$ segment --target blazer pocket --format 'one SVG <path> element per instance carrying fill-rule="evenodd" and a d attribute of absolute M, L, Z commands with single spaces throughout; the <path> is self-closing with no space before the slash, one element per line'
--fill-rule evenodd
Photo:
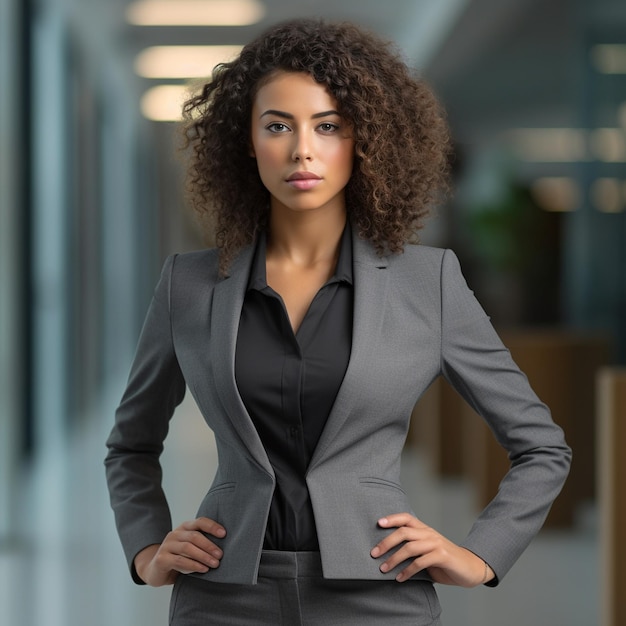
<path fill-rule="evenodd" d="M 237 482 L 226 482 L 215 485 L 207 492 L 200 505 L 197 514 L 200 517 L 206 517 L 226 526 L 228 528 L 232 516 L 233 502 L 233 495 L 236 490 Z M 221 541 L 217 538 L 211 536 L 211 540 L 219 545 Z"/>
<path fill-rule="evenodd" d="M 406 494 L 404 490 L 400 484 L 382 478 L 374 477 L 359 477 L 359 483 L 365 487 L 383 489 L 392 489 L 397 491 L 406 496 Z"/>
<path fill-rule="evenodd" d="M 236 487 L 236 482 L 225 482 L 227 483 L 222 483 L 214 486 L 210 488 L 205 497 L 207 498 L 214 494 L 218 492 L 227 491 L 234 491 Z"/>

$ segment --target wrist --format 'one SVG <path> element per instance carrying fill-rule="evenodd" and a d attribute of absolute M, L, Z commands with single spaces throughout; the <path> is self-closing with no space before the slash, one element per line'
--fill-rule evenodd
<path fill-rule="evenodd" d="M 472 576 L 474 582 L 470 583 L 470 586 L 477 586 L 486 584 L 495 578 L 495 573 L 484 559 L 466 547 L 462 546 L 463 550 L 465 550 L 467 554 L 471 556 L 472 562 L 472 570 L 474 573 Z"/>
<path fill-rule="evenodd" d="M 483 585 L 489 582 L 495 578 L 495 572 L 491 568 L 486 561 L 483 560 L 484 567 L 483 578 L 479 584 Z"/>
<path fill-rule="evenodd" d="M 152 544 L 138 552 L 133 561 L 136 573 L 145 583 L 148 583 L 147 576 L 147 570 L 155 555 L 159 548 L 159 544 Z"/>

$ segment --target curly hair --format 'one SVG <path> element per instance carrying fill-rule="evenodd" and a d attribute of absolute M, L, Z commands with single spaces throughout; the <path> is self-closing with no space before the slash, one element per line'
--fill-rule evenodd
<path fill-rule="evenodd" d="M 210 80 L 183 105 L 184 148 L 190 148 L 187 181 L 187 189 L 191 205 L 206 226 L 214 216 L 215 238 L 220 251 L 220 267 L 223 272 L 239 249 L 251 243 L 259 231 L 267 227 L 270 203 L 269 193 L 261 182 L 255 160 L 250 155 L 250 134 L 252 105 L 257 91 L 278 71 L 307 73 L 326 88 L 336 101 L 339 113 L 354 128 L 355 158 L 353 173 L 345 191 L 347 212 L 359 236 L 371 242 L 379 253 L 400 253 L 407 242 L 417 242 L 417 233 L 433 206 L 447 189 L 450 147 L 448 128 L 442 109 L 429 87 L 411 71 L 392 44 L 350 23 L 330 23 L 316 19 L 298 19 L 274 26 L 243 48 L 236 60 L 216 66 Z"/>

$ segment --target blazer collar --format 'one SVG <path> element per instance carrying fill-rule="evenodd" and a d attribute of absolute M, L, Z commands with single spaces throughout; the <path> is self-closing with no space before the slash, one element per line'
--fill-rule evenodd
<path fill-rule="evenodd" d="M 360 238 L 354 232 L 353 247 L 354 306 L 352 348 L 347 370 L 322 434 L 319 440 L 309 465 L 308 472 L 320 463 L 332 449 L 332 444 L 337 434 L 351 414 L 355 398 L 361 397 L 367 393 L 368 381 L 371 374 L 371 365 L 376 353 L 376 337 L 380 337 L 380 329 L 387 300 L 388 272 L 388 259 L 377 255 L 372 245 Z"/>
<path fill-rule="evenodd" d="M 209 346 L 209 353 L 218 394 L 226 412 L 253 461 L 269 474 L 273 475 L 272 467 L 253 423 L 238 392 L 235 380 L 235 355 L 237 334 L 242 307 L 247 286 L 254 249 L 253 244 L 242 250 L 232 262 L 228 276 L 224 277 L 215 285 L 210 319 L 211 331 L 211 338 Z"/>
<path fill-rule="evenodd" d="M 309 466 L 309 470 L 322 460 L 336 434 L 349 416 L 352 400 L 367 385 L 368 371 L 375 352 L 375 342 L 371 339 L 378 336 L 385 305 L 388 279 L 387 258 L 378 256 L 370 243 L 361 239 L 353 232 L 354 321 L 351 355 L 346 373 L 334 404 Z M 257 432 L 238 392 L 235 380 L 235 358 L 236 342 L 240 316 L 248 284 L 255 246 L 251 245 L 241 251 L 232 264 L 229 275 L 221 280 L 214 289 L 211 317 L 211 339 L 209 349 L 218 393 L 226 411 L 242 441 L 256 463 L 269 473 L 273 473 L 269 460 Z"/>

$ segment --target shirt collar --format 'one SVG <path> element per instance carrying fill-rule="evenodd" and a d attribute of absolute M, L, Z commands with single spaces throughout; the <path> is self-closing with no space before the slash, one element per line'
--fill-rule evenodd
<path fill-rule="evenodd" d="M 352 232 L 349 222 L 347 222 L 343 232 L 340 247 L 338 262 L 333 276 L 330 281 L 335 280 L 341 282 L 345 282 L 351 285 L 353 284 L 353 255 Z"/>
<path fill-rule="evenodd" d="M 353 251 L 352 232 L 348 222 L 345 227 L 341 238 L 339 256 L 335 272 L 326 284 L 337 282 L 343 282 L 353 285 Z M 267 287 L 266 268 L 266 232 L 261 232 L 258 238 L 252 262 L 250 275 L 248 283 L 248 290 L 262 290 Z"/>

